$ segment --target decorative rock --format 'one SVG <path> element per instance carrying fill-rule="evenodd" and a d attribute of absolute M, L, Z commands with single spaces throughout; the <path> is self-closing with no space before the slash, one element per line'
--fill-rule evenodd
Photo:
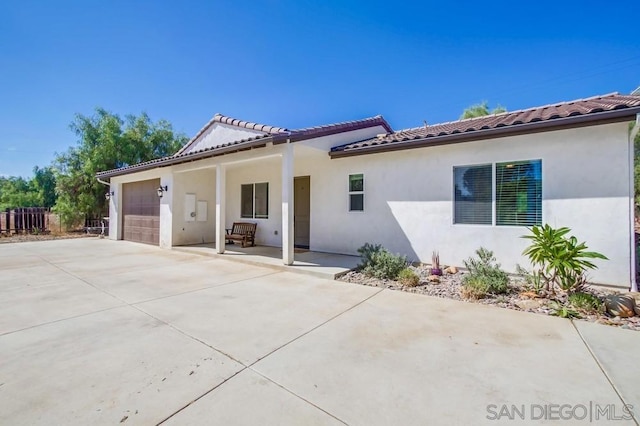
<path fill-rule="evenodd" d="M 434 275 L 429 275 L 427 279 L 428 282 L 434 283 L 438 283 L 440 282 L 440 278 L 438 276 Z"/>
<path fill-rule="evenodd" d="M 520 297 L 522 297 L 528 299 L 536 299 L 540 296 L 537 293 L 529 291 L 524 292 L 520 293 Z"/>
<path fill-rule="evenodd" d="M 635 311 L 636 315 L 640 316 L 640 292 L 630 292 L 627 294 L 635 299 Z"/>
<path fill-rule="evenodd" d="M 519 300 L 515 302 L 515 305 L 521 309 L 526 311 L 527 310 L 534 310 L 540 307 L 541 307 L 542 303 L 538 300 L 534 300 L 530 299 L 528 300 Z"/>
<path fill-rule="evenodd" d="M 631 296 L 627 294 L 613 294 L 605 297 L 604 302 L 607 313 L 613 316 L 624 318 L 631 317 L 635 315 L 636 303 L 635 299 Z"/>
<path fill-rule="evenodd" d="M 454 274 L 458 273 L 458 269 L 454 266 L 450 266 L 445 269 L 446 274 L 447 273 L 450 274 Z"/>

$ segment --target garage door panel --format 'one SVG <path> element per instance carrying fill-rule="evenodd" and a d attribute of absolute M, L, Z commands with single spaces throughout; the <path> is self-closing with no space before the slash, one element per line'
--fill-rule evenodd
<path fill-rule="evenodd" d="M 123 184 L 123 239 L 130 241 L 159 245 L 160 211 L 160 200 L 157 196 L 156 191 L 160 184 L 159 179 Z"/>

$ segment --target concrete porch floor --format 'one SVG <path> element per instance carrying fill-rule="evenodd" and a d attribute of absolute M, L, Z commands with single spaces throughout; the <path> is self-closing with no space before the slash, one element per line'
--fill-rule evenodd
<path fill-rule="evenodd" d="M 214 243 L 172 247 L 174 250 L 189 253 L 217 257 L 227 260 L 260 266 L 264 266 L 290 272 L 305 274 L 327 279 L 334 279 L 346 273 L 357 266 L 361 258 L 354 256 L 310 251 L 305 249 L 295 249 L 295 260 L 293 265 L 289 266 L 283 264 L 282 257 L 282 249 L 278 247 L 260 246 L 242 248 L 240 244 L 227 244 L 224 255 L 216 254 Z"/>

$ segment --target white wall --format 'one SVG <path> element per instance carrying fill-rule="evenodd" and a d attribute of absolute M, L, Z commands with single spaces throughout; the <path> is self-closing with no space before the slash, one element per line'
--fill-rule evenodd
<path fill-rule="evenodd" d="M 528 232 L 524 227 L 453 225 L 453 166 L 535 159 L 542 159 L 543 201 L 543 221 L 553 226 L 568 226 L 580 241 L 586 241 L 589 248 L 607 255 L 610 261 L 596 261 L 600 269 L 589 274 L 594 282 L 628 287 L 630 274 L 629 169 L 627 136 L 628 128 L 626 123 L 607 125 L 542 133 L 475 142 L 330 160 L 326 154 L 307 149 L 304 156 L 296 159 L 296 175 L 311 175 L 311 229 L 310 248 L 314 250 L 353 254 L 365 242 L 382 243 L 392 251 L 407 255 L 410 259 L 430 262 L 432 251 L 439 251 L 442 264 L 461 265 L 480 245 L 491 249 L 507 271 L 514 271 L 516 263 L 527 264 L 521 253 L 528 241 L 518 238 Z M 365 212 L 348 212 L 348 174 L 365 173 Z"/>
<path fill-rule="evenodd" d="M 174 188 L 173 195 L 173 222 L 172 226 L 173 232 L 173 246 L 203 243 L 210 243 L 215 241 L 215 181 L 216 177 L 215 168 L 210 168 L 191 172 L 179 173 L 175 173 L 173 181 Z M 187 193 L 196 194 L 196 201 L 207 201 L 207 221 L 185 221 L 185 207 L 184 200 Z"/>
<path fill-rule="evenodd" d="M 253 222 L 258 224 L 256 231 L 256 244 L 272 246 L 282 246 L 282 190 L 281 167 L 282 161 L 281 157 L 268 157 L 260 160 L 228 166 L 226 178 L 226 227 L 231 228 L 233 222 Z M 263 183 L 261 182 L 269 182 L 269 211 L 268 219 L 254 218 L 256 219 L 241 218 L 241 184 Z"/>

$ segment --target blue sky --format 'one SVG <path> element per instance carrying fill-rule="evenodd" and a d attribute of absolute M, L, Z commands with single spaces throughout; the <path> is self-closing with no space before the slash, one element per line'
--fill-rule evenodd
<path fill-rule="evenodd" d="M 121 115 L 146 111 L 154 120 L 165 118 L 172 122 L 175 129 L 192 137 L 216 112 L 256 122 L 294 128 L 362 118 L 382 113 L 395 130 L 457 119 L 465 107 L 486 100 L 513 110 L 613 92 L 628 93 L 640 85 L 640 1 L 593 2 L 589 1 L 481 2 L 283 1 L 246 2 L 242 1 L 52 1 L 6 0 L 0 3 L 0 175 L 31 175 L 33 167 L 49 165 L 56 152 L 61 152 L 77 142 L 69 127 L 75 113 L 90 114 L 98 105 Z"/>

